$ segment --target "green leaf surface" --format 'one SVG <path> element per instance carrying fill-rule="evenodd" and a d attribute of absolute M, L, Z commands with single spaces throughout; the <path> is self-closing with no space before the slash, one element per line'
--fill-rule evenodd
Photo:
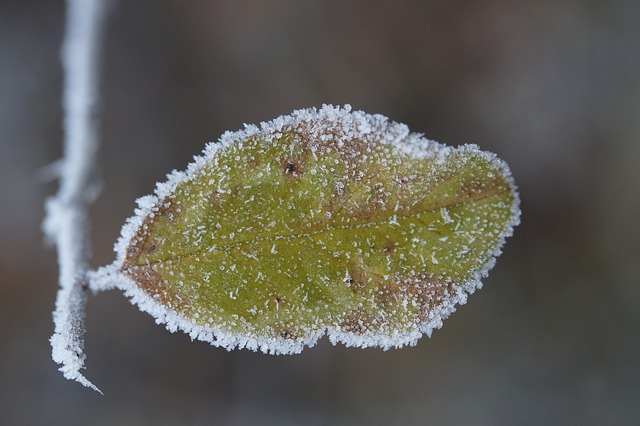
<path fill-rule="evenodd" d="M 240 346 L 272 353 L 295 353 L 327 333 L 331 341 L 357 346 L 397 347 L 415 343 L 423 333 L 429 334 L 480 284 L 519 217 L 518 198 L 507 166 L 493 155 L 468 145 L 453 149 L 408 132 L 406 126 L 388 121 L 385 117 L 326 106 L 319 110 L 301 110 L 258 127 L 250 126 L 239 132 L 225 134 L 218 143 L 210 144 L 185 173 L 173 173 L 166 184 L 159 185 L 155 196 L 141 199 L 138 214 L 127 223 L 118 247 L 119 257 L 114 266 L 123 279 L 120 286 L 143 308 L 172 330 L 181 329 L 198 338 L 228 348 Z"/>

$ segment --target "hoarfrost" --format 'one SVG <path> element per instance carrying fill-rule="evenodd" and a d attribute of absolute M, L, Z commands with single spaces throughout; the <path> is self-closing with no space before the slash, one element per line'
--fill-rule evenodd
<path fill-rule="evenodd" d="M 66 28 L 62 54 L 62 61 L 64 72 L 64 155 L 60 167 L 60 188 L 58 194 L 46 201 L 46 216 L 43 225 L 46 236 L 57 246 L 59 269 L 59 289 L 53 316 L 55 329 L 51 340 L 53 361 L 61 365 L 60 370 L 67 379 L 75 380 L 88 387 L 101 392 L 79 372 L 84 366 L 84 324 L 86 297 L 84 288 L 89 246 L 87 239 L 88 221 L 86 211 L 88 205 L 97 192 L 92 184 L 92 177 L 97 147 L 97 126 L 95 112 L 97 101 L 97 69 L 104 19 L 104 2 L 100 0 L 68 0 Z"/>
<path fill-rule="evenodd" d="M 172 172 L 165 183 L 157 184 L 154 195 L 139 198 L 135 215 L 127 221 L 115 246 L 116 258 L 114 263 L 90 274 L 90 285 L 94 290 L 117 286 L 136 305 L 172 331 L 181 330 L 195 338 L 227 349 L 244 348 L 275 354 L 299 353 L 305 346 L 313 346 L 325 333 L 332 343 L 342 343 L 348 346 L 392 348 L 415 344 L 423 334 L 430 336 L 467 296 L 482 286 L 481 280 L 493 266 L 505 239 L 519 222 L 519 201 L 515 185 L 507 166 L 493 154 L 483 152 L 473 144 L 454 149 L 409 132 L 405 125 L 391 122 L 385 117 L 351 110 L 351 106 L 337 107 L 326 105 L 319 109 L 302 109 L 257 126 L 247 125 L 241 131 L 224 133 L 217 143 L 208 143 L 202 156 L 196 156 L 185 172 Z M 442 267 L 463 260 L 470 248 L 462 246 L 456 258 L 446 251 L 428 251 L 425 240 L 413 237 L 410 251 L 397 255 L 403 262 L 411 258 L 422 259 L 422 270 L 401 268 L 407 278 L 380 291 L 388 294 L 373 295 L 353 311 L 353 317 L 314 322 L 299 337 L 286 327 L 278 335 L 265 335 L 252 330 L 250 320 L 243 315 L 255 316 L 269 309 L 269 299 L 242 309 L 243 314 L 227 314 L 220 305 L 216 313 L 179 307 L 182 303 L 197 303 L 203 296 L 198 289 L 202 284 L 211 285 L 211 273 L 202 274 L 202 282 L 188 281 L 195 272 L 192 264 L 186 270 L 177 268 L 173 260 L 181 258 L 180 252 L 168 251 L 164 263 L 147 263 L 142 284 L 125 272 L 131 248 L 138 245 L 144 250 L 155 250 L 144 241 L 148 221 L 162 215 L 162 210 L 174 208 L 195 221 L 184 229 L 181 239 L 188 245 L 214 237 L 202 233 L 200 206 L 231 194 L 227 181 L 231 170 L 221 159 L 227 152 L 238 165 L 255 160 L 238 153 L 256 139 L 266 147 L 279 143 L 292 129 L 299 133 L 315 161 L 339 151 L 344 159 L 316 169 L 311 173 L 317 184 L 327 186 L 319 194 L 329 193 L 336 197 L 348 197 L 348 181 L 359 182 L 368 179 L 356 166 L 375 157 L 383 167 L 396 168 L 398 155 L 407 155 L 416 160 L 427 160 L 435 168 L 446 165 L 458 156 L 471 156 L 483 159 L 501 175 L 512 196 L 510 204 L 502 206 L 509 213 L 505 223 L 496 233 L 486 223 L 477 222 L 475 234 L 485 231 L 497 242 L 483 254 L 484 262 L 461 281 L 454 282 L 440 275 L 429 273 L 428 268 Z M 218 241 L 211 242 L 212 246 L 191 250 L 188 255 L 206 256 L 218 250 L 217 245 L 236 247 L 220 241 L 241 241 L 263 238 L 252 229 L 272 230 L 277 226 L 269 204 L 251 194 L 241 204 L 258 212 L 250 225 L 225 233 L 221 229 L 225 217 L 216 217 L 213 234 L 220 232 Z M 363 196 L 360 201 L 351 198 L 354 210 L 375 206 L 388 214 L 384 225 L 395 225 L 408 238 L 417 232 L 414 222 L 404 230 L 398 221 L 405 210 L 411 207 L 385 201 L 397 188 L 383 185 Z M 286 205 L 286 214 L 297 215 L 309 223 L 330 223 L 333 230 L 377 229 L 384 223 L 358 223 L 344 214 L 344 206 L 332 212 L 295 205 Z M 238 250 L 246 259 L 243 264 L 219 265 L 220 273 L 252 274 L 239 282 L 238 287 L 224 293 L 226 299 L 242 300 L 242 292 L 251 281 L 263 283 L 265 276 L 262 271 L 253 269 L 265 261 L 250 250 Z M 389 303 L 402 296 L 402 309 L 425 306 L 414 326 L 396 328 L 384 309 L 366 318 L 359 316 L 358 309 L 373 309 L 380 303 Z M 476 238 L 464 228 L 466 224 L 445 206 L 434 207 L 441 227 L 452 226 L 452 234 L 433 239 L 442 244 L 455 244 L 450 240 L 473 242 Z M 200 190 L 193 195 L 196 204 L 170 206 L 180 188 L 204 178 L 215 190 Z M 164 279 L 173 279 L 177 274 L 182 278 L 176 282 L 182 295 L 178 297 L 165 290 L 152 294 L 146 289 L 151 281 L 165 284 Z M 297 260 L 289 259 L 290 265 L 277 268 L 277 273 L 292 279 L 303 276 L 297 266 L 307 248 L 300 245 Z M 279 255 L 283 243 L 295 242 L 287 235 L 277 235 L 265 240 L 269 244 L 260 256 Z M 327 286 L 337 282 L 349 287 L 353 276 L 342 268 L 338 277 L 316 276 L 317 282 Z M 298 243 L 309 240 L 323 251 L 329 250 L 326 243 L 318 239 L 321 231 L 311 230 L 297 233 Z M 305 310 L 309 299 L 304 284 L 311 284 L 311 277 L 300 281 L 293 294 L 302 289 L 301 305 L 291 309 Z M 368 254 L 355 242 L 353 252 L 346 251 L 345 261 L 350 262 Z M 300 164 L 283 163 L 285 179 L 298 176 Z M 281 296 L 271 294 L 275 312 L 281 312 Z M 471 200 L 485 188 L 472 186 L 466 189 Z M 409 173 L 395 184 L 401 186 L 418 177 Z M 261 179 L 273 172 L 270 162 L 257 176 Z M 373 153 L 373 141 L 390 149 Z M 288 233 L 294 232 L 290 224 L 280 221 L 279 225 Z M 456 196 L 443 184 L 442 197 Z M 319 177 L 327 173 L 338 176 L 335 182 Z M 296 315 L 289 312 L 283 321 L 296 322 Z M 315 306 L 315 310 L 331 310 L 329 304 Z M 383 281 L 402 278 L 384 274 Z M 251 191 L 252 185 L 245 184 L 239 191 Z M 411 318 L 401 316 L 396 321 L 412 322 Z M 331 253 L 332 258 L 341 257 L 340 250 Z M 392 253 L 396 248 L 391 245 L 383 249 Z M 336 171 L 346 164 L 342 177 Z M 284 201 L 279 199 L 276 208 L 282 208 Z M 362 285 L 372 285 L 370 276 Z M 431 285 L 423 294 L 423 283 Z M 250 331 L 235 333 L 236 328 Z M 223 321 L 215 319 L 227 315 Z"/>

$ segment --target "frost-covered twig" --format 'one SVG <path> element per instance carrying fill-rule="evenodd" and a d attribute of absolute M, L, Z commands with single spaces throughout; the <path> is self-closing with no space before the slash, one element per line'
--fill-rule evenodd
<path fill-rule="evenodd" d="M 100 391 L 79 372 L 84 366 L 84 325 L 86 297 L 84 279 L 88 266 L 89 252 L 87 207 L 97 195 L 92 180 L 95 168 L 95 158 L 98 145 L 97 134 L 98 69 L 100 49 L 104 25 L 105 0 L 68 0 L 66 27 L 62 52 L 62 62 L 64 74 L 64 93 L 63 97 L 64 119 L 64 157 L 60 165 L 60 188 L 57 195 L 47 200 L 44 227 L 45 234 L 57 246 L 59 269 L 59 287 L 54 315 L 55 331 L 51 339 L 53 358 L 66 378 L 75 380 L 99 392 Z"/>

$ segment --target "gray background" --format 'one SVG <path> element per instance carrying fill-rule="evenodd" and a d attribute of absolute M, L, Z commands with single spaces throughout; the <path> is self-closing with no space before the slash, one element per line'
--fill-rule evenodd
<path fill-rule="evenodd" d="M 49 338 L 57 275 L 54 250 L 44 249 L 40 229 L 43 198 L 56 190 L 56 184 L 38 179 L 40 169 L 61 156 L 61 76 L 59 50 L 64 22 L 64 1 L 0 1 L 0 397 L 0 424 L 313 424 L 426 424 L 443 425 L 638 424 L 640 420 L 640 224 L 640 35 L 637 29 L 640 2 L 630 0 L 600 1 L 336 1 L 231 1 L 116 1 L 108 22 L 102 71 L 102 148 L 100 162 L 105 188 L 91 212 L 94 267 L 113 261 L 112 246 L 137 197 L 151 192 L 168 171 L 181 168 L 223 131 L 266 120 L 302 107 L 349 103 L 355 108 L 386 115 L 451 146 L 472 142 L 497 153 L 509 163 L 521 190 L 523 221 L 482 289 L 429 339 L 422 339 L 416 347 L 390 351 L 335 348 L 325 340 L 298 356 L 275 357 L 244 351 L 227 352 L 168 332 L 113 291 L 88 301 L 87 376 L 106 392 L 103 397 L 61 377 L 50 358 Z"/>

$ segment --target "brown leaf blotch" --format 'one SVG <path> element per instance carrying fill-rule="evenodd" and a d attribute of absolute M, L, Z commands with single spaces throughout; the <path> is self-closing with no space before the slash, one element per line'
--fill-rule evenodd
<path fill-rule="evenodd" d="M 394 253 L 396 247 L 396 243 L 394 241 L 390 240 L 388 240 L 384 245 L 382 249 L 382 251 L 386 254 L 390 255 Z"/>
<path fill-rule="evenodd" d="M 152 209 L 152 214 L 147 215 L 141 225 L 138 229 L 136 234 L 132 239 L 127 251 L 125 260 L 123 264 L 123 270 L 133 266 L 141 266 L 145 264 L 146 258 L 157 250 L 157 241 L 151 236 L 156 225 L 160 221 L 164 221 L 168 223 L 174 222 L 178 213 L 175 204 L 171 199 L 167 197 L 157 206 Z"/>
<path fill-rule="evenodd" d="M 358 308 L 351 311 L 347 316 L 344 321 L 339 324 L 340 329 L 346 332 L 358 335 L 365 334 L 371 325 L 371 321 L 366 314 L 364 310 Z"/>
<path fill-rule="evenodd" d="M 172 305 L 177 309 L 183 311 L 187 309 L 187 304 L 183 301 L 178 300 L 174 293 L 153 269 L 149 266 L 131 266 L 133 267 L 123 268 L 122 272 L 135 282 L 139 287 L 157 301 L 164 305 Z"/>
<path fill-rule="evenodd" d="M 286 158 L 281 164 L 283 172 L 285 178 L 290 179 L 294 178 L 298 176 L 302 173 L 302 166 L 300 160 L 296 158 Z"/>
<path fill-rule="evenodd" d="M 289 340 L 294 340 L 298 338 L 298 335 L 290 328 L 282 328 L 279 333 L 282 338 Z"/>
<path fill-rule="evenodd" d="M 376 298 L 382 307 L 388 307 L 398 303 L 404 299 L 412 301 L 416 306 L 415 319 L 418 324 L 427 321 L 431 312 L 449 298 L 452 292 L 453 283 L 433 277 L 424 276 L 420 276 L 409 279 L 401 279 L 397 278 L 383 282 L 378 288 Z"/>
<path fill-rule="evenodd" d="M 374 287 L 376 283 L 382 282 L 382 278 L 365 270 L 364 266 L 357 266 L 353 265 L 348 268 L 349 277 L 348 280 L 349 287 L 353 293 L 357 293 L 361 292 L 373 284 Z"/>

